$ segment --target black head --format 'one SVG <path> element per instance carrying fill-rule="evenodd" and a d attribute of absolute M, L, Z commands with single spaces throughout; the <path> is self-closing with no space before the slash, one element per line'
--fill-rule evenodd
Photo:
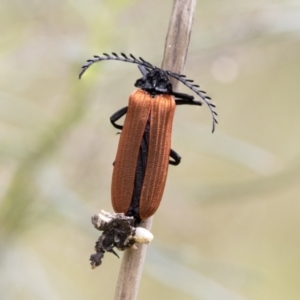
<path fill-rule="evenodd" d="M 160 94 L 172 94 L 172 85 L 169 78 L 167 74 L 164 70 L 157 68 L 151 70 L 140 79 L 136 80 L 135 86 L 149 93 L 153 97 Z"/>

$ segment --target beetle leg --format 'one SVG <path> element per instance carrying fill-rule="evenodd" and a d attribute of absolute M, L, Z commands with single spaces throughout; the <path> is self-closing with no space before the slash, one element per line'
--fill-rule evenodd
<path fill-rule="evenodd" d="M 128 107 L 125 107 L 119 110 L 110 117 L 110 121 L 113 126 L 118 129 L 123 129 L 123 126 L 121 125 L 116 124 L 115 122 L 118 120 L 127 113 Z"/>
<path fill-rule="evenodd" d="M 190 101 L 194 100 L 194 96 L 182 93 L 174 92 L 171 93 L 173 94 L 170 94 L 177 98 L 184 100 L 186 100 Z"/>
<path fill-rule="evenodd" d="M 183 104 L 192 105 L 196 105 L 201 106 L 202 104 L 202 102 L 201 101 L 193 100 L 179 99 L 175 99 L 176 106 L 177 105 L 185 105 Z"/>
<path fill-rule="evenodd" d="M 180 163 L 181 159 L 181 158 L 174 150 L 170 149 L 170 157 L 175 160 L 169 160 L 169 164 L 174 165 L 178 165 Z"/>

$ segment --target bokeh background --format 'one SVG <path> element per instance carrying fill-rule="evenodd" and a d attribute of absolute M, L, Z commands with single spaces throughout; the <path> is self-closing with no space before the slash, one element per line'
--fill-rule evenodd
<path fill-rule="evenodd" d="M 220 115 L 215 134 L 211 134 L 211 117 L 207 107 L 179 106 L 175 115 L 172 146 L 182 157 L 181 165 L 170 168 L 163 200 L 154 220 L 153 231 L 155 238 L 148 251 L 138 299 L 200 299 L 204 300 L 255 299 L 300 299 L 300 143 L 299 139 L 300 43 L 300 1 L 259 0 L 249 1 L 220 1 L 202 0 L 197 5 L 185 73 L 211 95 Z M 0 14 L 1 33 L 0 38 L 0 150 L 0 195 L 0 299 L 112 299 L 121 261 L 107 253 L 100 268 L 92 271 L 89 265 L 89 258 L 99 234 L 90 224 L 90 216 L 102 209 L 111 211 L 110 190 L 112 166 L 119 138 L 108 117 L 126 105 L 135 81 L 140 75 L 135 65 L 118 62 L 102 62 L 96 64 L 78 81 L 78 74 L 86 59 L 103 52 L 132 53 L 159 66 L 163 57 L 164 43 L 173 1 L 95 0 L 35 1 L 2 0 Z"/>

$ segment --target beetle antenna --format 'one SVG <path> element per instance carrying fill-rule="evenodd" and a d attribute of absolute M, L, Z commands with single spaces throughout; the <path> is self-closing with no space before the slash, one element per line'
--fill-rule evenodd
<path fill-rule="evenodd" d="M 146 67 L 139 64 L 138 67 L 143 76 L 145 76 L 149 71 Z"/>
<path fill-rule="evenodd" d="M 155 69 L 156 67 L 151 64 L 140 57 L 136 58 L 134 55 L 130 54 L 130 58 L 123 53 L 122 52 L 120 56 L 112 51 L 112 55 L 106 54 L 108 53 L 103 53 L 103 56 L 94 55 L 94 58 L 92 59 L 87 60 L 87 63 L 83 66 L 81 71 L 79 75 L 79 78 L 81 78 L 85 71 L 93 64 L 100 61 L 107 60 L 114 60 L 127 62 L 137 64 L 140 66 L 144 67 L 147 69 Z"/>
<path fill-rule="evenodd" d="M 197 95 L 201 97 L 203 101 L 207 104 L 211 112 L 213 121 L 212 128 L 212 132 L 214 132 L 215 128 L 215 127 L 218 122 L 216 118 L 217 116 L 217 111 L 216 113 L 215 108 L 216 106 L 211 102 L 211 98 L 210 97 L 205 95 L 207 93 L 199 89 L 200 87 L 199 85 L 193 84 L 193 80 L 186 79 L 186 76 L 184 75 L 174 73 L 170 71 L 166 71 L 168 75 L 176 79 L 181 82 L 197 94 Z"/>

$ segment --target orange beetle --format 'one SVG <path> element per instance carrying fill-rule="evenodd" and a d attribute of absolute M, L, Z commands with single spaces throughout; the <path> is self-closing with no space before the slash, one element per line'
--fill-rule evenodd
<path fill-rule="evenodd" d="M 212 114 L 213 122 L 213 132 L 217 122 L 216 118 L 217 114 L 214 109 L 215 105 L 210 102 L 210 97 L 204 96 L 205 92 L 199 90 L 199 86 L 193 84 L 192 80 L 186 79 L 184 75 L 177 74 L 170 71 L 165 71 L 152 65 L 141 58 L 137 59 L 131 53 L 129 58 L 123 53 L 119 56 L 113 52 L 111 56 L 104 53 L 103 56 L 96 56 L 83 66 L 79 78 L 93 63 L 104 60 L 116 60 L 138 64 L 143 77 L 135 82 L 137 89 L 130 95 L 128 107 L 124 107 L 113 115 L 110 119 L 113 126 L 118 129 L 122 129 L 114 166 L 111 191 L 112 197 L 112 204 L 115 211 L 134 217 L 137 223 L 152 216 L 159 206 L 164 190 L 169 164 L 179 165 L 181 157 L 171 149 L 171 141 L 172 123 L 176 105 L 202 105 L 201 100 L 194 100 L 193 96 L 181 93 L 174 92 L 169 77 L 177 79 L 197 94 L 208 106 Z M 115 123 L 119 119 L 127 113 L 123 127 Z"/>

